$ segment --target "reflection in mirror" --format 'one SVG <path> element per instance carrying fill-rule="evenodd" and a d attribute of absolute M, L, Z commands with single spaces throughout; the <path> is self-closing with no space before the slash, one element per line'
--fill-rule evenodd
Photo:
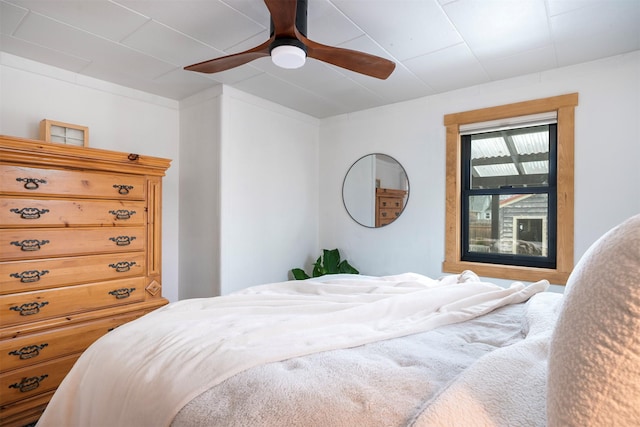
<path fill-rule="evenodd" d="M 388 155 L 374 153 L 362 157 L 351 166 L 345 177 L 343 184 L 343 203 L 350 216 L 361 225 L 372 228 L 384 226 L 394 221 L 403 211 L 409 197 L 409 182 L 405 171 L 398 161 Z"/>

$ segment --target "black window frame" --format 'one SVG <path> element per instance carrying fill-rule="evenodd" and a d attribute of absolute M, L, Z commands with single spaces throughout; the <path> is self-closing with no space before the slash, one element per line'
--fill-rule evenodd
<path fill-rule="evenodd" d="M 461 256 L 461 261 L 529 267 L 548 268 L 556 268 L 557 260 L 557 168 L 558 131 L 556 123 L 549 123 L 549 161 L 548 184 L 543 186 L 512 187 L 508 186 L 503 186 L 499 188 L 491 188 L 471 189 L 471 139 L 473 135 L 478 135 L 487 132 L 477 132 L 470 134 L 460 135 L 461 151 Z M 536 256 L 515 254 L 473 252 L 469 251 L 470 220 L 469 215 L 469 201 L 472 196 L 488 196 L 497 197 L 514 194 L 546 194 L 548 202 L 547 222 L 548 241 L 547 256 Z M 515 126 L 511 129 L 523 129 L 529 126 Z M 496 222 L 498 216 L 492 212 L 492 216 Z M 491 226 L 495 226 L 495 221 Z"/>

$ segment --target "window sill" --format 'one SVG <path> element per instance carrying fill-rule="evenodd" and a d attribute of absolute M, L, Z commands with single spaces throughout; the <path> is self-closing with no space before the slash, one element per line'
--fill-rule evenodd
<path fill-rule="evenodd" d="M 443 271 L 449 273 L 460 273 L 465 270 L 470 270 L 480 276 L 512 280 L 518 280 L 530 282 L 534 282 L 545 279 L 555 285 L 565 285 L 571 271 L 561 271 L 557 269 L 552 269 L 529 267 L 503 265 L 461 261 L 444 261 L 442 265 Z"/>

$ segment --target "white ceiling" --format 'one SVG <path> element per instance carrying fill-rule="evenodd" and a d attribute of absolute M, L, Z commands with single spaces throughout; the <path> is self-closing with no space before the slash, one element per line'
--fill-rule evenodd
<path fill-rule="evenodd" d="M 0 0 L 0 50 L 60 68 L 177 100 L 222 83 L 319 118 L 350 112 L 525 74 L 533 73 L 640 49 L 640 0 L 309 0 L 307 36 L 315 42 L 363 51 L 393 60 L 398 65 L 388 80 L 379 80 L 309 59 L 302 69 L 280 70 L 266 57 L 234 69 L 216 74 L 200 74 L 183 70 L 184 66 L 254 47 L 267 40 L 269 33 L 269 13 L 262 0 Z"/>

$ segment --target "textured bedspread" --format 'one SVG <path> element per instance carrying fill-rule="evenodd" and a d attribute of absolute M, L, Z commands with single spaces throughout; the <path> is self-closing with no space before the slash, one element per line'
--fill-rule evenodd
<path fill-rule="evenodd" d="M 369 393 L 391 402 L 417 390 L 420 401 L 412 400 L 414 406 L 430 398 L 439 389 L 437 380 L 430 385 L 402 383 L 382 374 L 386 364 L 396 364 L 415 374 L 422 369 L 415 362 L 430 344 L 417 341 L 405 340 L 417 353 L 398 353 L 398 338 L 473 319 L 504 306 L 525 301 L 548 286 L 545 281 L 528 286 L 517 284 L 508 289 L 482 282 L 471 272 L 438 281 L 412 274 L 382 278 L 354 277 L 326 277 L 322 281 L 288 282 L 255 287 L 226 297 L 180 301 L 121 327 L 100 339 L 86 351 L 63 382 L 40 421 L 40 426 L 118 426 L 169 425 L 175 419 L 174 425 L 198 425 L 198 421 L 189 415 L 190 405 L 179 411 L 194 398 L 205 399 L 216 387 L 224 392 L 208 400 L 226 402 L 218 406 L 234 415 L 217 423 L 206 420 L 199 425 L 274 425 L 263 417 L 281 412 L 280 422 L 289 403 L 280 399 L 279 407 L 274 403 L 278 393 L 295 397 L 290 403 L 311 395 L 305 402 L 310 412 L 324 416 L 331 411 L 321 400 L 336 398 L 325 394 L 322 398 L 317 394 L 322 381 L 335 383 L 350 406 L 362 415 L 381 421 L 354 420 L 354 425 L 393 425 L 391 413 L 395 411 L 397 420 L 405 420 L 417 410 L 377 408 Z M 483 352 L 464 356 L 468 346 L 441 339 L 461 355 L 457 362 L 446 356 L 447 366 L 433 372 L 443 385 L 465 368 Z M 277 425 L 348 425 L 321 419 L 315 421 L 303 418 L 309 414 L 287 412 L 288 420 Z M 378 342 L 380 366 L 360 363 L 377 357 L 372 354 L 349 355 L 345 349 Z M 501 347 L 514 338 L 512 330 L 500 339 L 484 331 L 485 340 L 479 339 L 482 349 Z M 366 370 L 379 371 L 379 382 L 358 390 L 358 378 L 365 378 Z M 303 374 L 303 366 L 315 366 L 314 362 L 336 368 Z M 252 379 L 248 370 L 264 364 L 262 379 Z M 255 419 L 244 424 L 237 415 L 251 412 L 252 405 Z M 384 360 L 384 352 L 397 354 L 399 358 Z M 356 381 L 337 383 L 348 374 Z M 270 391 L 257 392 L 267 383 L 272 387 Z M 322 359 L 342 353 L 339 359 Z M 247 388 L 257 391 L 252 395 L 246 393 Z M 336 413 L 345 411 L 336 406 Z"/>
<path fill-rule="evenodd" d="M 509 305 L 472 320 L 441 327 L 431 331 L 373 343 L 354 348 L 323 352 L 256 367 L 238 374 L 216 386 L 194 399 L 181 410 L 172 423 L 172 427 L 220 426 L 231 427 L 271 427 L 275 426 L 300 427 L 378 427 L 420 425 L 463 426 L 478 425 L 511 426 L 510 422 L 488 422 L 482 414 L 469 422 L 470 411 L 463 405 L 448 398 L 460 387 L 464 372 L 482 369 L 491 354 L 499 349 L 502 353 L 538 333 L 530 329 L 530 313 L 540 308 L 539 302 L 549 309 L 549 320 L 553 321 L 555 304 L 560 298 L 559 294 L 543 293 L 535 296 L 527 303 Z M 532 426 L 544 424 L 544 406 L 542 411 L 528 411 L 529 422 L 522 425 Z M 498 368 L 504 375 L 485 371 L 482 386 L 494 386 L 496 378 L 504 379 L 507 370 Z M 521 392 L 510 397 L 521 409 L 530 404 L 525 399 L 538 404 L 540 399 L 528 398 Z M 496 391 L 503 402 L 507 401 L 507 387 L 503 384 Z M 524 392 L 545 394 L 531 385 Z M 426 410 L 438 401 L 436 412 Z M 524 374 L 522 369 L 511 381 Z M 541 329 L 549 329 L 546 321 Z M 445 400 L 451 407 L 443 405 Z"/>

